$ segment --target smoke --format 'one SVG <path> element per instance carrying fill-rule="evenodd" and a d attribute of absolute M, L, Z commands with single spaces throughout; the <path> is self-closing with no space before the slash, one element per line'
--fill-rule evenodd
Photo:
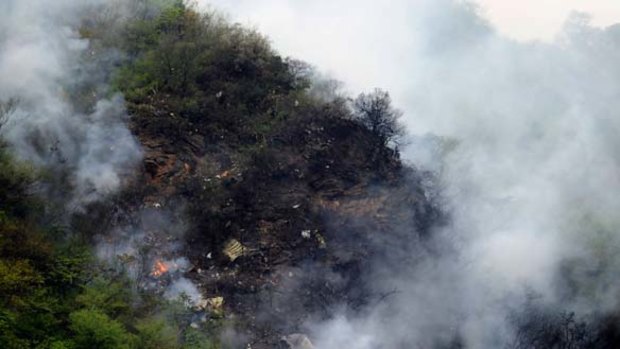
<path fill-rule="evenodd" d="M 457 143 L 457 147 L 441 158 L 431 157 L 430 163 L 442 182 L 445 208 L 451 215 L 451 225 L 436 234 L 435 244 L 455 246 L 452 253 L 428 257 L 418 265 L 388 272 L 388 278 L 378 274 L 374 281 L 377 285 L 394 285 L 401 293 L 359 318 L 338 318 L 319 327 L 318 348 L 352 347 L 356 348 L 397 347 L 429 347 L 448 345 L 456 338 L 467 348 L 506 348 L 514 339 L 516 330 L 508 319 L 534 296 L 537 303 L 584 317 L 601 316 L 618 310 L 618 282 L 614 280 L 619 266 L 616 252 L 620 242 L 616 214 L 620 201 L 615 193 L 620 189 L 617 132 L 620 122 L 615 115 L 619 109 L 620 73 L 616 63 L 620 53 L 620 30 L 616 27 L 597 29 L 588 25 L 587 16 L 575 15 L 568 21 L 561 36 L 552 44 L 514 42 L 500 37 L 466 6 L 446 2 L 434 7 L 418 32 L 418 51 L 412 58 L 412 76 L 408 109 L 413 130 L 421 128 Z M 408 155 L 414 164 L 423 150 L 411 149 Z M 438 155 L 437 149 L 430 148 L 431 153 Z"/>
<path fill-rule="evenodd" d="M 136 172 L 142 158 L 142 149 L 128 127 L 128 118 L 122 94 L 112 94 L 109 84 L 113 70 L 125 59 L 118 50 L 104 46 L 99 38 L 89 39 L 89 30 L 97 30 L 96 25 L 104 26 L 108 33 L 105 39 L 113 41 L 120 38 L 114 36 L 126 18 L 146 18 L 158 12 L 158 2 L 119 0 L 114 1 L 96 0 L 63 0 L 51 2 L 40 0 L 8 0 L 0 4 L 0 102 L 17 101 L 1 131 L 2 135 L 17 156 L 38 166 L 49 173 L 45 182 L 44 194 L 53 202 L 61 202 L 71 213 L 82 210 L 89 204 L 104 200 L 121 189 Z M 191 267 L 187 258 L 183 257 L 183 234 L 186 228 L 180 213 L 151 207 L 135 207 L 135 212 L 124 212 L 124 217 L 102 236 L 97 237 L 96 253 L 99 258 L 126 272 L 140 288 L 162 294 L 166 298 L 175 299 L 182 295 L 189 297 L 189 304 L 197 304 L 202 298 L 196 286 L 183 276 Z"/>
<path fill-rule="evenodd" d="M 620 208 L 620 143 L 618 139 L 620 100 L 620 26 L 603 29 L 589 25 L 587 16 L 575 14 L 568 20 L 561 35 L 552 43 L 519 43 L 500 36 L 468 2 L 443 0 L 395 1 L 381 11 L 344 1 L 326 8 L 290 4 L 279 11 L 292 24 L 297 13 L 326 16 L 321 25 L 314 26 L 308 18 L 301 23 L 322 35 L 297 41 L 318 55 L 320 46 L 337 65 L 346 66 L 347 84 L 356 89 L 366 88 L 368 79 L 392 91 L 397 105 L 405 109 L 410 132 L 420 135 L 403 154 L 417 166 L 434 172 L 441 184 L 441 197 L 451 218 L 450 224 L 435 231 L 427 245 L 443 246 L 432 254 L 426 246 L 394 252 L 395 256 L 414 254 L 415 263 L 398 265 L 378 259 L 369 275 L 370 287 L 379 293 L 394 289 L 399 292 L 359 312 L 340 311 L 331 320 L 306 324 L 317 348 L 422 348 L 448 346 L 460 341 L 465 348 L 503 348 L 513 341 L 516 331 L 510 316 L 532 300 L 546 307 L 574 312 L 580 317 L 598 317 L 618 311 L 620 262 L 617 212 Z M 117 191 L 141 157 L 140 147 L 127 128 L 122 96 L 108 96 L 105 71 L 116 59 L 114 52 L 99 52 L 76 32 L 80 11 L 104 1 L 76 1 L 10 0 L 0 2 L 0 101 L 18 100 L 1 133 L 21 158 L 66 174 L 72 189 L 68 196 L 69 207 L 78 208 Z M 144 210 L 145 219 L 135 226 L 121 227 L 100 243 L 100 257 L 110 259 L 122 257 L 136 277 L 149 273 L 158 260 L 175 276 L 160 287 L 168 298 L 183 294 L 198 298 L 196 287 L 180 275 L 190 267 L 181 256 L 180 244 L 170 243 L 180 238 L 183 228 L 167 215 Z M 344 27 L 339 15 L 350 10 L 354 25 L 341 36 L 357 45 L 325 39 L 333 26 Z M 145 280 L 143 287 L 158 287 L 158 280 Z M 143 250 L 145 246 L 158 246 L 159 240 L 164 249 Z M 89 91 L 88 96 L 81 96 L 75 91 Z"/>
<path fill-rule="evenodd" d="M 32 0 L 24 1 L 11 0 L 0 3 L 0 77 L 0 101 L 15 100 L 19 102 L 2 129 L 2 136 L 9 143 L 20 158 L 59 173 L 66 173 L 64 188 L 68 183 L 71 193 L 65 193 L 68 206 L 73 209 L 79 209 L 85 204 L 98 200 L 119 189 L 123 178 L 130 174 L 141 157 L 140 147 L 126 126 L 126 115 L 123 98 L 119 95 L 110 96 L 106 83 L 110 66 L 115 60 L 115 52 L 96 51 L 88 40 L 82 39 L 77 31 L 83 11 L 102 5 L 104 1 L 53 1 Z"/>
<path fill-rule="evenodd" d="M 467 348 L 503 348 L 513 342 L 516 330 L 510 318 L 532 301 L 546 308 L 575 313 L 579 318 L 595 318 L 617 312 L 620 286 L 615 276 L 620 271 L 617 211 L 620 207 L 620 187 L 618 142 L 620 99 L 620 26 L 599 29 L 590 25 L 587 15 L 575 13 L 567 21 L 561 33 L 552 43 L 518 42 L 503 37 L 478 14 L 478 9 L 465 1 L 395 1 L 370 15 L 373 4 L 341 2 L 332 6 L 294 5 L 290 2 L 278 9 L 282 20 L 275 20 L 269 15 L 272 1 L 250 7 L 253 13 L 264 13 L 268 28 L 275 23 L 288 29 L 274 34 L 276 44 L 287 46 L 285 35 L 294 35 L 286 25 L 318 28 L 318 35 L 298 39 L 288 47 L 298 51 L 312 50 L 311 63 L 327 62 L 331 69 L 346 57 L 348 66 L 343 68 L 349 85 L 357 88 L 372 79 L 392 91 L 397 105 L 406 111 L 407 124 L 414 137 L 411 147 L 402 154 L 417 167 L 433 171 L 441 183 L 441 197 L 451 218 L 449 226 L 437 230 L 428 245 L 443 246 L 438 254 L 428 253 L 425 247 L 395 253 L 419 255 L 415 264 L 395 266 L 378 259 L 370 286 L 380 292 L 394 288 L 399 291 L 381 303 L 354 315 L 347 311 L 326 322 L 307 324 L 317 348 L 428 348 L 461 344 Z M 349 27 L 327 38 L 321 34 L 331 28 L 333 18 L 340 28 Z M 315 47 L 330 47 L 321 52 Z M 361 17 L 366 25 L 358 25 Z"/>
<path fill-rule="evenodd" d="M 155 207 L 143 207 L 136 212 L 131 212 L 127 221 L 117 225 L 113 230 L 97 237 L 96 254 L 99 259 L 107 262 L 117 270 L 123 271 L 134 281 L 137 288 L 158 294 L 169 300 L 184 300 L 188 306 L 198 306 L 203 298 L 196 284 L 184 276 L 193 267 L 188 259 L 184 256 L 186 247 L 183 239 L 187 228 L 183 212 L 183 205 L 176 205 L 175 209 L 169 209 L 158 203 Z"/>

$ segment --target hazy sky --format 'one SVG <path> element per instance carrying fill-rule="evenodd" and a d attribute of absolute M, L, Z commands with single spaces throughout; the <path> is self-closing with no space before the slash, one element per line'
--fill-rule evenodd
<path fill-rule="evenodd" d="M 210 4 L 230 15 L 233 20 L 255 27 L 270 37 L 275 47 L 285 56 L 290 55 L 308 62 L 334 77 L 345 82 L 351 93 L 355 93 L 377 87 L 386 88 L 391 92 L 396 102 L 406 111 L 405 101 L 408 93 L 409 83 L 404 76 L 404 70 L 411 77 L 411 69 L 415 64 L 411 58 L 416 46 L 415 34 L 419 29 L 416 22 L 433 2 L 428 0 L 388 0 L 384 1 L 360 0 L 196 0 L 202 5 Z M 551 40 L 561 29 L 563 24 L 573 10 L 587 12 L 593 16 L 592 24 L 604 26 L 620 21 L 620 0 L 478 0 L 481 6 L 479 10 L 501 34 L 517 40 Z"/>
<path fill-rule="evenodd" d="M 606 26 L 620 21 L 620 1 L 616 0 L 477 0 L 481 5 L 486 16 L 501 32 L 514 38 L 522 40 L 539 39 L 550 39 L 556 34 L 569 14 L 573 11 L 585 12 L 592 15 L 593 24 Z"/>

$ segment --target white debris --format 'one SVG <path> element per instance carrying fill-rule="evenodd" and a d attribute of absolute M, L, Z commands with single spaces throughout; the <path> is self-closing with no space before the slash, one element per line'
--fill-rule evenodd
<path fill-rule="evenodd" d="M 290 349 L 314 349 L 315 347 L 307 336 L 304 334 L 295 333 L 297 334 L 292 334 L 282 337 L 282 340 L 288 344 Z"/>
<path fill-rule="evenodd" d="M 301 204 L 296 204 L 292 206 L 293 209 L 297 209 L 302 206 L 301 205 Z"/>
<path fill-rule="evenodd" d="M 309 230 L 304 230 L 301 232 L 301 236 L 305 239 L 310 239 L 311 237 L 311 232 L 313 231 Z"/>

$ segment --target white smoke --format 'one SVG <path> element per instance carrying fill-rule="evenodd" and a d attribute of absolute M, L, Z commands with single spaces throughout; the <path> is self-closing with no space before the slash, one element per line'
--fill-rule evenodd
<path fill-rule="evenodd" d="M 195 306 L 200 303 L 203 298 L 201 293 L 193 282 L 184 277 L 180 277 L 180 278 L 176 280 L 170 285 L 169 285 L 164 294 L 167 299 L 173 300 L 177 300 L 184 296 L 189 298 L 188 303 Z"/>
<path fill-rule="evenodd" d="M 7 123 L 2 130 L 4 138 L 12 147 L 18 156 L 35 164 L 68 172 L 69 187 L 73 190 L 68 196 L 69 206 L 78 209 L 84 204 L 92 202 L 118 190 L 124 175 L 130 174 L 141 157 L 141 152 L 138 144 L 126 126 L 126 114 L 122 96 L 108 97 L 103 74 L 111 53 L 91 51 L 89 41 L 81 38 L 77 31 L 81 12 L 104 1 L 79 1 L 7 0 L 0 4 L 0 101 L 18 100 L 17 108 L 8 117 Z M 70 94 L 74 93 L 90 93 L 92 107 L 86 109 L 76 106 Z M 85 92 L 87 85 L 95 86 Z"/>
<path fill-rule="evenodd" d="M 415 163 L 423 153 L 426 161 L 441 179 L 447 211 L 451 213 L 451 224 L 435 234 L 435 244 L 447 246 L 440 255 L 427 254 L 423 249 L 403 252 L 420 254 L 422 262 L 387 271 L 378 260 L 373 286 L 380 291 L 395 288 L 399 292 L 357 316 L 339 315 L 330 321 L 309 325 L 318 348 L 426 348 L 450 342 L 456 335 L 467 348 L 503 348 L 514 334 L 507 317 L 533 293 L 541 303 L 576 312 L 579 316 L 604 314 L 618 310 L 620 258 L 617 212 L 620 208 L 619 143 L 620 117 L 620 27 L 601 29 L 588 25 L 587 17 L 575 14 L 554 43 L 518 43 L 499 36 L 466 2 L 445 0 L 392 2 L 385 12 L 366 11 L 355 2 L 343 2 L 324 11 L 349 7 L 365 26 L 365 32 L 350 31 L 347 38 L 366 43 L 366 51 L 382 52 L 368 60 L 350 61 L 347 55 L 335 55 L 346 50 L 362 56 L 368 52 L 351 50 L 346 42 L 309 43 L 315 52 L 317 47 L 329 47 L 326 53 L 394 92 L 395 100 L 407 113 L 409 129 L 455 140 L 458 146 L 449 153 L 413 149 L 405 154 Z M 90 111 L 74 107 L 67 93 L 75 84 L 90 44 L 75 32 L 74 17 L 83 1 L 8 0 L 0 4 L 0 101 L 16 98 L 20 103 L 1 132 L 21 157 L 41 165 L 60 166 L 71 172 L 73 206 L 91 202 L 119 188 L 124 172 L 138 161 L 141 151 L 125 125 L 122 97 L 98 97 Z M 179 278 L 170 292 L 195 292 L 191 285 Z M 344 26 L 333 13 L 327 25 Z M 371 25 L 385 25 L 390 30 L 374 32 Z M 361 78 L 353 82 L 355 89 L 364 84 Z M 292 3 L 282 11 L 294 14 Z M 307 26 L 326 33 L 325 26 Z M 384 21 L 398 19 L 398 25 Z"/>
<path fill-rule="evenodd" d="M 585 316 L 604 315 L 618 310 L 620 284 L 614 276 L 620 271 L 618 222 L 617 213 L 620 206 L 620 154 L 617 134 L 620 129 L 620 65 L 620 26 L 600 29 L 589 25 L 587 15 L 573 14 L 554 43 L 519 43 L 501 36 L 478 14 L 475 7 L 464 1 L 437 0 L 433 1 L 396 1 L 380 5 L 363 2 L 342 2 L 328 6 L 287 4 L 274 12 L 253 2 L 251 13 L 282 13 L 279 29 L 291 33 L 285 24 L 319 28 L 317 36 L 295 41 L 294 48 L 304 47 L 334 68 L 346 56 L 347 83 L 357 88 L 371 77 L 393 93 L 398 106 L 405 110 L 410 133 L 430 132 L 430 137 L 416 139 L 404 155 L 415 164 L 434 171 L 441 179 L 446 210 L 452 216 L 450 225 L 435 233 L 435 245 L 445 246 L 441 255 L 425 254 L 424 249 L 403 252 L 424 256 L 418 265 L 385 270 L 379 260 L 373 284 L 379 291 L 395 288 L 399 291 L 386 301 L 356 316 L 337 316 L 331 321 L 308 325 L 317 348 L 426 348 L 449 344 L 456 336 L 466 348 L 504 348 L 515 336 L 508 317 L 534 295 L 539 303 Z M 343 29 L 332 36 L 320 36 L 336 23 Z M 440 147 L 441 139 L 458 146 L 449 153 Z M 288 34 L 267 32 L 279 41 Z M 268 24 L 275 21 L 267 14 Z M 316 47 L 330 47 L 319 52 Z M 326 40 L 317 46 L 316 39 Z"/>
<path fill-rule="evenodd" d="M 449 227 L 438 233 L 438 244 L 452 244 L 457 252 L 440 258 L 430 257 L 418 267 L 390 273 L 389 283 L 401 291 L 387 304 L 376 308 L 369 316 L 351 319 L 352 333 L 363 333 L 373 339 L 349 347 L 429 347 L 448 342 L 452 336 L 459 336 L 466 348 L 499 348 L 507 346 L 515 335 L 508 321 L 510 313 L 525 303 L 529 295 L 535 294 L 540 303 L 575 312 L 580 316 L 605 314 L 617 310 L 619 283 L 612 278 L 618 271 L 617 249 L 620 241 L 616 216 L 620 201 L 616 194 L 620 188 L 617 139 L 620 86 L 620 72 L 616 63 L 620 57 L 620 31 L 614 27 L 603 30 L 590 27 L 581 15 L 568 22 L 561 38 L 554 44 L 519 44 L 498 36 L 481 22 L 474 12 L 460 11 L 454 16 L 454 5 L 435 7 L 422 29 L 418 54 L 412 57 L 413 73 L 408 106 L 412 126 L 419 122 L 431 132 L 458 141 L 458 147 L 444 158 L 439 174 L 445 187 L 444 194 L 452 220 Z M 347 331 L 333 331 L 331 326 L 343 327 L 341 318 L 319 333 L 318 348 L 337 348 L 334 337 Z M 566 289 L 566 279 L 570 279 L 570 290 Z M 385 285 L 385 277 L 375 279 Z"/>

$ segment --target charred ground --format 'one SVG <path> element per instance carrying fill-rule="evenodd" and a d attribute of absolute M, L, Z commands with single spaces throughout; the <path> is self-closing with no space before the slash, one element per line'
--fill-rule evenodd
<path fill-rule="evenodd" d="M 183 239 L 185 256 L 189 257 L 192 267 L 186 275 L 199 286 L 205 297 L 223 297 L 226 316 L 234 319 L 236 330 L 244 333 L 255 348 L 270 348 L 281 344 L 280 336 L 300 331 L 304 322 L 312 318 L 328 318 L 339 305 L 357 309 L 384 296 L 366 288 L 365 272 L 371 269 L 376 255 L 390 256 L 393 241 L 412 244 L 429 234 L 431 227 L 440 222 L 440 213 L 423 189 L 421 173 L 403 164 L 389 137 L 397 136 L 397 120 L 375 129 L 364 122 L 366 116 L 345 98 L 333 94 L 325 98 L 312 89 L 310 67 L 300 62 L 282 58 L 270 49 L 265 39 L 253 32 L 220 21 L 214 16 L 202 16 L 181 5 L 166 9 L 160 16 L 126 27 L 133 45 L 144 39 L 133 31 L 156 30 L 157 38 L 136 48 L 117 77 L 117 84 L 126 97 L 132 129 L 144 148 L 144 163 L 138 177 L 114 203 L 105 205 L 104 213 L 89 211 L 88 216 L 110 217 L 110 212 L 135 212 L 150 207 L 164 208 L 183 204 L 183 217 L 188 227 Z M 387 94 L 376 92 L 363 97 L 383 101 L 381 113 L 393 112 Z M 234 260 L 224 252 L 231 241 L 241 244 L 243 251 Z M 129 222 L 121 222 L 95 223 L 102 233 Z"/>
<path fill-rule="evenodd" d="M 123 94 L 129 116 L 128 125 L 143 150 L 139 167 L 125 171 L 122 190 L 76 211 L 63 211 L 63 194 L 42 202 L 34 194 L 70 192 L 71 177 L 54 167 L 37 176 L 10 157 L 4 146 L 0 146 L 0 162 L 5 170 L 0 176 L 0 343 L 9 348 L 223 348 L 227 347 L 286 348 L 281 336 L 305 331 L 307 323 L 332 318 L 336 312 L 360 313 L 400 291 L 387 285 L 377 285 L 370 280 L 380 260 L 382 270 L 395 271 L 417 264 L 418 253 L 440 253 L 432 243 L 434 230 L 449 222 L 449 216 L 439 208 L 436 178 L 401 161 L 397 144 L 402 132 L 387 93 L 378 90 L 351 100 L 332 88 L 335 84 L 317 80 L 311 67 L 299 61 L 282 58 L 262 35 L 226 21 L 214 13 L 201 14 L 179 1 L 136 1 L 122 17 L 111 9 L 86 11 L 78 33 L 90 43 L 84 62 L 101 68 L 111 88 L 85 84 L 67 88 L 66 96 L 77 109 L 91 110 L 98 94 Z M 511 319 L 518 331 L 513 348 L 617 348 L 617 319 L 608 318 L 587 323 L 561 310 L 525 306 Z M 437 343 L 436 348 L 462 348 L 457 332 L 445 343 Z"/>

